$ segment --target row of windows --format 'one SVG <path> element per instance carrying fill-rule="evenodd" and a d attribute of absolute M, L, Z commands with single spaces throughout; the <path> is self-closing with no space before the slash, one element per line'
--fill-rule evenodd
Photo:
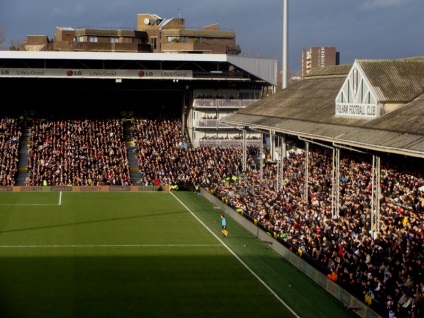
<path fill-rule="evenodd" d="M 191 38 L 187 36 L 180 37 L 172 36 L 168 36 L 166 37 L 167 43 L 188 43 L 191 39 L 195 41 L 198 41 L 198 43 L 202 43 L 204 42 L 204 38 L 203 37 L 197 38 Z M 88 42 L 93 43 L 97 43 L 98 41 L 98 37 L 94 35 L 89 35 L 88 38 Z M 109 37 L 109 43 L 119 43 L 119 37 L 115 37 L 111 36 L 113 37 Z M 154 49 L 157 45 L 157 38 L 153 37 L 151 39 L 151 43 Z M 83 36 L 77 36 L 76 38 L 76 42 L 85 42 L 85 37 Z M 140 38 L 133 38 L 133 43 L 142 44 L 142 39 Z"/>
<path fill-rule="evenodd" d="M 91 35 L 89 36 L 88 37 L 88 42 L 93 43 L 97 43 L 98 41 L 98 37 L 96 36 Z M 109 37 L 109 43 L 119 43 L 119 37 Z M 155 49 L 156 48 L 157 42 L 157 38 L 153 37 L 151 39 L 152 45 Z M 76 38 L 76 42 L 85 42 L 84 37 L 85 36 L 77 36 Z M 140 38 L 133 38 L 133 43 L 140 44 L 142 44 L 142 39 Z"/>
<path fill-rule="evenodd" d="M 190 42 L 190 39 L 194 40 L 192 41 L 196 41 L 199 43 L 203 43 L 204 40 L 203 37 L 195 38 L 191 38 L 187 36 L 178 37 L 176 36 L 168 36 L 166 37 L 167 43 L 177 43 L 175 42 L 182 43 L 186 43 Z"/>

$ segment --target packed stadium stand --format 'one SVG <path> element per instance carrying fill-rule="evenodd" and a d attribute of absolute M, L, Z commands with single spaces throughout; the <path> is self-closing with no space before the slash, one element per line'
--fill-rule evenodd
<path fill-rule="evenodd" d="M 365 113 L 343 114 L 343 107 L 336 108 L 334 103 L 350 103 L 349 94 L 341 89 L 344 85 L 362 91 L 362 100 L 373 105 L 373 91 L 366 93 L 365 84 L 377 88 L 378 76 L 394 76 L 382 73 L 380 63 L 359 62 L 353 66 L 343 66 L 320 71 L 278 93 L 272 95 L 222 118 L 223 123 L 259 132 L 260 145 L 246 143 L 243 137 L 239 143 L 217 147 L 211 134 L 207 139 L 213 142 L 194 147 L 184 113 L 184 102 L 169 100 L 156 103 L 152 95 L 147 106 L 131 107 L 133 116 L 122 116 L 122 110 L 128 109 L 126 104 L 118 106 L 111 111 L 89 112 L 58 108 L 58 112 L 47 112 L 40 106 L 34 112 L 5 115 L 1 118 L 1 187 L 24 186 L 129 186 L 136 185 L 161 187 L 167 185 L 180 190 L 192 190 L 198 185 L 256 224 L 295 254 L 316 268 L 382 317 L 419 317 L 424 315 L 423 215 L 424 211 L 424 145 L 423 61 L 411 61 L 409 80 L 420 84 L 399 87 L 402 78 L 379 87 L 376 104 L 380 105 L 376 116 L 374 109 Z M 398 61 L 385 61 L 400 78 L 405 65 Z M 109 97 L 97 98 L 90 97 L 92 101 L 107 104 Z M 125 91 L 112 101 L 125 102 Z M 282 152 L 274 143 L 280 137 Z M 358 71 L 364 77 L 362 82 L 356 78 Z M 398 95 L 391 90 L 398 87 Z"/>

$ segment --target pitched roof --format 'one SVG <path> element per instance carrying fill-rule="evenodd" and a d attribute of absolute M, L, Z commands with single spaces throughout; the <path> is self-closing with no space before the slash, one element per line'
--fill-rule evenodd
<path fill-rule="evenodd" d="M 375 88 L 376 92 L 379 96 L 379 100 L 384 102 L 388 101 L 393 102 L 409 102 L 423 91 L 424 85 L 424 58 L 422 59 L 389 60 L 358 60 L 357 62 L 365 73 L 371 85 Z"/>
<path fill-rule="evenodd" d="M 305 138 L 309 138 L 343 145 L 392 153 L 397 153 L 424 158 L 424 72 L 424 59 L 412 59 L 392 61 L 357 61 L 361 66 L 369 79 L 370 83 L 384 100 L 398 102 L 403 100 L 410 102 L 397 109 L 377 118 L 354 118 L 335 116 L 335 99 L 345 80 L 352 65 L 344 65 L 315 69 L 303 80 L 295 83 L 275 94 L 263 99 L 220 120 L 221 122 L 232 125 L 273 131 Z M 391 76 L 396 78 L 386 79 Z"/>

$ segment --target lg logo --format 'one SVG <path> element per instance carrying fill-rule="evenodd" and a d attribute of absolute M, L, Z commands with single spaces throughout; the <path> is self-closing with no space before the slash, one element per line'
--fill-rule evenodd
<path fill-rule="evenodd" d="M 72 76 L 77 75 L 75 76 L 80 76 L 82 75 L 82 71 L 75 71 L 69 70 L 66 72 L 67 76 Z"/>
<path fill-rule="evenodd" d="M 143 71 L 139 71 L 138 74 L 139 77 L 151 76 L 149 77 L 153 76 L 153 72 L 151 71 L 147 72 Z"/>

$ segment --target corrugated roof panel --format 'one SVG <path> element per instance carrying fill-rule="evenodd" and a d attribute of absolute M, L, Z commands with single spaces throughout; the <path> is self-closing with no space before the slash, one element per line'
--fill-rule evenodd
<path fill-rule="evenodd" d="M 315 135 L 324 136 L 335 138 L 337 138 L 341 136 L 345 136 L 347 128 L 344 126 L 333 125 L 329 125 L 315 124 L 315 125 L 307 127 L 306 126 L 304 130 L 309 132 L 310 134 L 311 130 Z"/>
<path fill-rule="evenodd" d="M 291 85 L 277 93 L 222 119 L 222 122 L 234 125 L 252 126 L 266 130 L 273 130 L 302 137 L 312 137 L 318 140 L 323 140 L 362 148 L 408 155 L 424 158 L 424 74 L 416 83 L 414 79 L 421 72 L 409 67 L 402 68 L 396 61 L 395 68 L 385 73 L 387 77 L 394 72 L 406 72 L 392 83 L 381 74 L 371 75 L 371 66 L 366 73 L 373 77 L 372 81 L 375 86 L 380 75 L 383 82 L 376 88 L 382 92 L 388 89 L 396 89 L 399 82 L 401 93 L 388 95 L 397 98 L 401 96 L 415 96 L 414 100 L 378 118 L 363 119 L 340 117 L 335 117 L 335 99 L 344 82 L 345 76 L 339 76 L 348 70 L 345 66 L 341 72 L 328 70 Z M 374 71 L 378 72 L 380 68 L 384 69 L 384 62 L 378 62 L 372 67 L 378 67 Z M 409 80 L 413 82 L 410 91 L 406 92 L 404 85 Z M 413 62 L 424 65 L 424 59 L 417 59 Z M 413 74 L 408 79 L 408 72 Z M 331 74 L 326 77 L 322 74 Z M 369 66 L 373 63 L 365 63 Z"/>
<path fill-rule="evenodd" d="M 381 131 L 373 132 L 369 129 L 365 129 L 360 127 L 358 128 L 354 128 L 348 131 L 343 137 L 343 139 L 347 139 L 358 142 L 366 144 L 373 144 L 380 145 L 386 141 L 389 137 L 390 136 L 387 132 Z"/>
<path fill-rule="evenodd" d="M 346 64 L 342 65 L 334 65 L 322 67 L 318 67 L 311 69 L 311 70 L 307 75 L 308 78 L 319 76 L 326 76 L 343 75 L 343 76 L 349 73 L 350 69 L 352 68 L 352 64 Z"/>
<path fill-rule="evenodd" d="M 380 89 L 383 95 L 382 101 L 401 102 L 409 102 L 423 91 L 424 83 L 424 62 L 417 60 L 357 60 L 356 62 L 360 65 L 371 85 Z"/>
<path fill-rule="evenodd" d="M 413 151 L 415 151 L 420 153 L 424 153 L 424 138 L 420 137 L 417 137 L 416 140 L 411 140 L 414 138 L 410 138 L 409 142 L 410 143 L 406 144 L 405 148 L 410 149 Z M 421 157 L 423 157 L 422 155 Z"/>
<path fill-rule="evenodd" d="M 383 145 L 386 147 L 391 147 L 401 149 L 414 147 L 415 150 L 423 150 L 423 148 L 419 149 L 419 143 L 422 143 L 424 146 L 424 140 L 421 136 L 417 136 L 406 134 L 398 134 L 397 136 L 392 139 L 386 138 Z"/>

